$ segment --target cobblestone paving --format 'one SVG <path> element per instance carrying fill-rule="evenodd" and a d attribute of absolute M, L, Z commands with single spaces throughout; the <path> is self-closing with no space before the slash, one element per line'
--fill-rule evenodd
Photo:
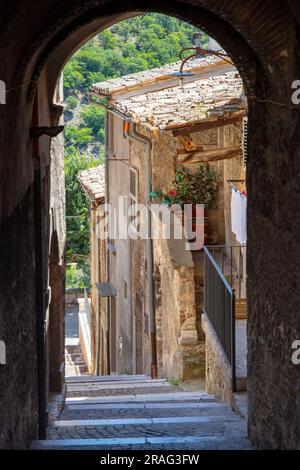
<path fill-rule="evenodd" d="M 195 399 L 195 391 L 182 396 L 182 388 L 171 386 L 163 389 L 161 393 L 159 384 L 154 387 L 148 386 L 140 389 L 137 382 L 135 387 L 126 389 L 126 385 L 119 383 L 119 388 L 113 387 L 112 400 L 106 399 L 110 394 L 106 384 L 101 391 L 101 382 L 96 390 L 92 390 L 92 396 L 81 389 L 79 397 L 87 397 L 81 401 L 68 400 L 59 422 L 54 423 L 48 429 L 47 441 L 42 444 L 34 443 L 33 448 L 39 448 L 39 444 L 48 448 L 71 449 L 112 450 L 179 450 L 226 449 L 252 449 L 247 438 L 247 424 L 245 419 L 233 412 L 228 405 L 219 403 L 211 396 L 201 392 Z M 172 398 L 164 400 L 166 391 L 173 394 Z M 143 395 L 135 403 L 132 397 L 142 393 Z M 157 418 L 164 418 L 162 422 L 157 422 Z M 128 401 L 124 396 L 128 390 Z M 88 385 L 86 391 L 90 391 Z"/>
<path fill-rule="evenodd" d="M 172 409 L 121 409 L 91 410 L 71 410 L 67 407 L 62 414 L 61 419 L 66 420 L 100 419 L 111 418 L 150 418 L 186 416 L 213 416 L 228 412 L 228 407 L 207 407 L 203 409 L 191 408 L 182 408 L 178 404 L 178 408 Z"/>

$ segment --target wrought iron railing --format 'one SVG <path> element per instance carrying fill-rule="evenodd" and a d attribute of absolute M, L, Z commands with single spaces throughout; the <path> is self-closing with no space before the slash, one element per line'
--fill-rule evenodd
<path fill-rule="evenodd" d="M 221 269 L 222 272 L 232 288 L 235 290 L 236 298 L 246 298 L 246 245 L 205 245 Z"/>
<path fill-rule="evenodd" d="M 205 268 L 204 303 L 204 310 L 208 317 L 215 331 L 225 353 L 230 364 L 232 372 L 232 391 L 236 392 L 236 367 L 235 334 L 235 295 L 234 290 L 229 283 L 209 248 L 204 246 Z"/>

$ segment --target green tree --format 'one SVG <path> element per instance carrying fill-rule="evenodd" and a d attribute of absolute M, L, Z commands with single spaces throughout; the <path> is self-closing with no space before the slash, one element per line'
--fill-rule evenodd
<path fill-rule="evenodd" d="M 65 129 L 65 133 L 64 131 L 65 136 L 66 146 L 69 147 L 73 147 L 78 149 L 82 149 L 86 147 L 88 143 L 90 143 L 92 139 L 92 132 L 90 128 L 82 127 L 83 128 L 72 126 L 66 126 Z"/>
<path fill-rule="evenodd" d="M 85 194 L 77 178 L 79 171 L 88 169 L 103 163 L 103 159 L 97 159 L 80 152 L 75 146 L 69 146 L 65 152 L 65 171 L 66 193 L 66 210 L 67 232 L 67 263 L 72 263 L 76 262 L 83 273 L 87 272 L 89 264 L 89 204 Z M 85 275 L 85 279 L 88 277 Z"/>
<path fill-rule="evenodd" d="M 94 138 L 96 139 L 100 137 L 99 131 L 104 129 L 105 112 L 104 108 L 103 108 L 98 105 L 94 104 L 90 104 L 83 107 L 80 114 L 84 124 L 85 128 L 89 128 Z M 102 133 L 100 142 L 104 144 L 104 132 L 102 136 Z"/>

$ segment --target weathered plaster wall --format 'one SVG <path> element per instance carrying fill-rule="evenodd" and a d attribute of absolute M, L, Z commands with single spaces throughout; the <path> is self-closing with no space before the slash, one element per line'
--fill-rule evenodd
<path fill-rule="evenodd" d="M 116 237 L 112 242 L 115 249 L 115 253 L 110 253 L 110 282 L 117 290 L 117 296 L 115 302 L 116 309 L 115 314 L 113 308 L 111 309 L 112 323 L 116 325 L 115 335 L 111 334 L 112 346 L 116 352 L 116 372 L 121 373 L 132 373 L 132 317 L 130 291 L 131 291 L 131 264 L 130 239 L 121 234 L 120 229 L 127 225 L 121 223 L 116 223 L 115 227 L 117 230 Z M 129 144 L 127 139 L 123 135 L 123 124 L 122 119 L 115 116 L 110 115 L 108 119 L 113 119 L 113 148 L 111 148 L 109 153 L 108 170 L 109 179 L 108 184 L 109 202 L 116 213 L 117 220 L 121 220 L 122 216 L 127 215 L 129 207 Z M 121 197 L 123 206 L 119 205 Z M 112 300 L 112 307 L 115 300 Z M 125 217 L 125 224 L 127 220 Z"/>
<path fill-rule="evenodd" d="M 150 329 L 149 302 L 148 284 L 146 272 L 147 265 L 146 256 L 146 241 L 138 238 L 137 240 L 131 239 L 131 286 L 133 321 L 135 343 L 134 347 L 135 351 L 135 369 L 136 373 L 140 373 L 151 374 L 151 352 Z M 145 205 L 147 201 L 146 192 L 146 156 L 145 145 L 130 138 L 130 165 L 138 171 L 138 203 Z M 139 128 L 138 131 L 144 133 L 143 129 Z M 141 220 L 143 220 L 143 214 L 141 214 Z"/>
<path fill-rule="evenodd" d="M 96 373 L 96 359 L 97 361 L 96 345 L 98 334 L 98 323 L 99 301 L 99 292 L 96 285 L 100 280 L 99 277 L 99 268 L 100 244 L 96 234 L 97 226 L 97 214 L 98 206 L 91 204 L 90 211 L 90 270 L 91 286 L 90 290 L 91 294 L 90 315 L 90 323 L 91 345 L 91 373 Z"/>

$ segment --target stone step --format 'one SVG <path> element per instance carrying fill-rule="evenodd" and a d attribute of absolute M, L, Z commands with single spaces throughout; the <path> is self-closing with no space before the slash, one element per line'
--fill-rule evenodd
<path fill-rule="evenodd" d="M 70 449 L 77 450 L 99 450 L 103 449 L 108 450 L 129 449 L 166 450 L 164 449 L 181 450 L 189 449 L 204 450 L 226 450 L 231 449 L 242 450 L 251 450 L 252 448 L 248 440 L 244 437 L 237 437 L 233 438 L 216 435 L 208 436 L 195 435 L 175 436 L 169 435 L 161 437 L 142 437 L 136 438 L 132 437 L 118 438 L 61 439 L 38 441 L 32 441 L 31 449 L 41 450 L 46 449 L 55 449 L 66 450 Z"/>
<path fill-rule="evenodd" d="M 66 363 L 68 365 L 85 365 L 84 359 L 82 358 L 78 358 L 72 359 L 66 358 L 65 364 Z"/>
<path fill-rule="evenodd" d="M 66 353 L 66 358 L 81 358 L 83 357 L 83 353 L 81 352 L 77 352 L 75 353 Z"/>
<path fill-rule="evenodd" d="M 97 419 L 122 418 L 144 418 L 175 417 L 180 415 L 189 416 L 205 416 L 209 415 L 213 416 L 220 415 L 225 416 L 228 412 L 228 406 L 218 403 L 212 402 L 204 403 L 188 402 L 184 403 L 151 403 L 147 404 L 139 403 L 124 403 L 110 404 L 109 407 L 105 404 L 83 405 L 73 405 L 66 406 L 61 417 L 62 420 Z"/>
<path fill-rule="evenodd" d="M 110 374 L 112 375 L 100 376 L 93 376 L 93 381 L 96 382 L 113 382 L 132 381 L 132 382 L 136 381 L 140 381 L 151 380 L 150 376 L 144 375 L 130 375 L 124 374 L 120 375 L 114 374 Z M 74 376 L 76 377 L 70 377 L 65 381 L 68 383 L 74 382 L 79 383 L 85 382 L 88 380 L 84 377 L 80 377 Z M 89 378 L 88 381 L 90 380 Z"/>
<path fill-rule="evenodd" d="M 70 344 L 65 347 L 65 354 L 67 354 L 82 353 L 80 344 Z"/>
<path fill-rule="evenodd" d="M 134 384 L 130 383 L 122 385 L 118 384 L 107 385 L 99 384 L 92 383 L 83 385 L 79 384 L 67 384 L 67 397 L 79 397 L 83 394 L 86 396 L 98 396 L 117 395 L 140 394 L 150 394 L 156 391 L 160 393 L 165 393 L 172 390 L 173 386 L 167 382 L 165 383 L 160 382 L 156 383 L 140 383 Z"/>
<path fill-rule="evenodd" d="M 73 376 L 77 374 L 80 376 L 89 374 L 88 373 L 88 370 L 85 364 L 81 365 L 66 365 L 65 370 L 65 376 L 69 376 L 67 375 Z"/>
<path fill-rule="evenodd" d="M 67 397 L 66 402 L 67 405 L 77 405 L 106 404 L 108 407 L 110 403 L 152 403 L 176 402 L 178 403 L 187 401 L 209 401 L 216 402 L 214 397 L 204 392 L 182 392 L 163 393 L 141 394 L 98 396 L 94 397 L 89 396 L 71 397 Z"/>
<path fill-rule="evenodd" d="M 186 420 L 175 422 L 170 422 L 170 418 L 166 423 L 150 423 L 146 422 L 142 423 L 106 425 L 99 426 L 95 425 L 60 427 L 49 427 L 47 437 L 49 439 L 67 439 L 108 438 L 112 437 L 119 438 L 138 438 L 142 437 L 147 438 L 154 436 L 159 437 L 178 436 L 183 438 L 187 435 L 202 436 L 225 436 L 229 431 L 233 434 L 246 437 L 246 427 L 241 425 L 240 420 L 229 419 L 223 420 L 210 418 L 210 419 L 194 422 L 186 422 Z"/>
<path fill-rule="evenodd" d="M 133 426 L 137 427 L 141 426 L 172 425 L 203 424 L 215 422 L 227 422 L 234 421 L 239 422 L 241 418 L 228 410 L 226 414 L 221 414 L 205 416 L 178 416 L 134 418 L 126 418 L 86 419 L 74 420 L 74 419 L 54 421 L 49 429 L 49 432 L 59 428 L 74 428 L 91 427 L 96 428 L 100 427 Z"/>
<path fill-rule="evenodd" d="M 101 390 L 115 389 L 114 390 L 120 389 L 121 390 L 125 388 L 127 389 L 144 388 L 155 388 L 161 386 L 169 388 L 172 388 L 172 386 L 168 381 L 164 379 L 160 380 L 161 379 L 151 380 L 152 379 L 141 381 L 132 381 L 112 382 L 94 382 L 92 375 L 88 380 L 86 379 L 84 383 L 76 382 L 68 382 L 68 390 L 77 391 L 88 390 L 92 389 Z"/>

